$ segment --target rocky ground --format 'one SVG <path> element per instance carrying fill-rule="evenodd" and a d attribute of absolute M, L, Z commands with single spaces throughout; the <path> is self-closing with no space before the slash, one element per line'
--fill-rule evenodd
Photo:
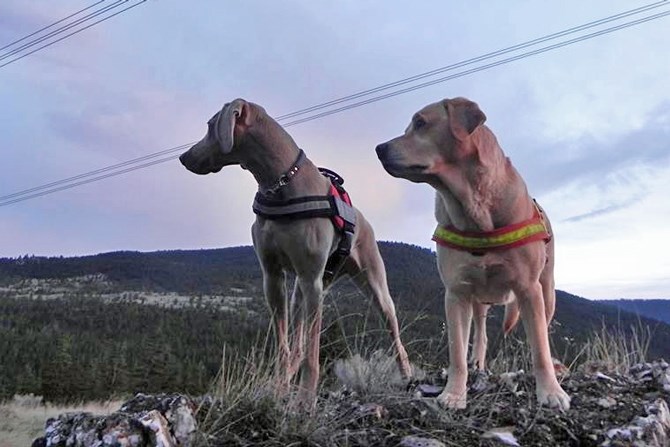
<path fill-rule="evenodd" d="M 471 374 L 468 408 L 464 410 L 442 410 L 431 396 L 445 383 L 442 371 L 436 371 L 404 390 L 387 391 L 394 386 L 380 377 L 368 391 L 347 383 L 347 379 L 334 368 L 335 374 L 342 379 L 326 386 L 320 397 L 314 415 L 291 410 L 291 403 L 274 397 L 250 380 L 240 387 L 222 386 L 215 395 L 197 398 L 179 395 L 137 396 L 122 405 L 119 411 L 107 416 L 96 416 L 89 413 L 66 414 L 47 420 L 44 437 L 36 439 L 32 446 L 97 446 L 289 446 L 399 446 L 410 447 L 471 446 L 670 446 L 670 366 L 660 359 L 652 363 L 636 364 L 623 373 L 616 373 L 603 365 L 585 365 L 562 378 L 562 385 L 572 398 L 571 409 L 563 414 L 535 405 L 533 376 L 522 371 L 499 374 Z"/>

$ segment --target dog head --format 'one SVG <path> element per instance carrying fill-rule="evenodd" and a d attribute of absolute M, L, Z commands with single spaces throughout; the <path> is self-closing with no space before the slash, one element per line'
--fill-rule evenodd
<path fill-rule="evenodd" d="M 255 119 L 254 116 L 264 111 L 261 107 L 241 99 L 237 99 L 227 104 L 208 121 L 208 129 L 205 137 L 180 156 L 181 163 L 190 171 L 197 174 L 208 174 L 220 171 L 224 166 L 238 164 L 242 162 L 239 148 L 242 144 L 247 131 Z"/>
<path fill-rule="evenodd" d="M 415 113 L 404 134 L 387 142 L 380 144 L 376 147 L 377 155 L 386 171 L 393 176 L 407 179 L 414 182 L 432 183 L 436 176 L 442 175 L 451 168 L 461 168 L 473 154 L 474 149 L 472 141 L 473 135 L 487 118 L 475 102 L 462 98 L 453 98 L 431 104 Z"/>

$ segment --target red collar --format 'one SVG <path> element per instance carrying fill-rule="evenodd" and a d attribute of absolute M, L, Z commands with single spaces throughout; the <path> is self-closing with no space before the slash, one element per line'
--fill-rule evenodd
<path fill-rule="evenodd" d="M 551 238 L 543 213 L 533 200 L 535 209 L 534 215 L 530 219 L 490 231 L 482 232 L 461 231 L 451 226 L 437 227 L 432 238 L 437 244 L 461 251 L 465 251 L 480 255 L 490 251 L 503 250 L 542 240 L 548 242 Z"/>

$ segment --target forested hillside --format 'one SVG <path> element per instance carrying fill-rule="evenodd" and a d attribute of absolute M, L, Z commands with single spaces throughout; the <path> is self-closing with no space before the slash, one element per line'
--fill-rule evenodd
<path fill-rule="evenodd" d="M 115 393 L 132 392 L 180 391 L 199 393 L 204 392 L 219 368 L 223 346 L 242 354 L 265 340 L 269 318 L 261 290 L 260 270 L 251 246 L 215 250 L 171 251 L 149 253 L 121 252 L 74 258 L 40 258 L 0 259 L 0 398 L 31 392 L 56 400 L 103 398 Z M 385 242 L 380 244 L 403 331 L 402 335 L 413 361 L 434 366 L 444 365 L 447 360 L 444 333 L 443 289 L 436 269 L 434 252 L 406 244 Z M 642 325 L 653 330 L 650 355 L 670 357 L 670 326 L 634 315 L 614 307 L 559 292 L 556 316 L 552 329 L 552 340 L 557 356 L 571 360 L 588 337 L 603 326 L 627 332 Z M 326 301 L 322 356 L 325 364 L 350 352 L 389 347 L 389 342 L 374 306 L 356 291 L 347 280 L 332 289 Z M 501 307 L 491 313 L 488 329 L 492 354 L 501 340 Z M 516 334 L 523 340 L 522 328 Z"/>
<path fill-rule="evenodd" d="M 600 300 L 600 302 L 618 307 L 626 311 L 638 314 L 646 317 L 655 319 L 670 324 L 670 298 L 666 299 L 637 299 Z"/>

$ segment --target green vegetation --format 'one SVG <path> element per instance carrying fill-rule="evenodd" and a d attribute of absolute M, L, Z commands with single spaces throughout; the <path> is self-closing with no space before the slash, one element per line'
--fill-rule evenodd
<path fill-rule="evenodd" d="M 36 393 L 51 401 L 104 399 L 122 393 L 171 391 L 197 394 L 205 392 L 219 370 L 223 346 L 243 358 L 267 336 L 269 317 L 261 291 L 261 275 L 255 256 L 250 246 L 227 249 L 146 253 L 122 252 L 75 258 L 40 258 L 0 259 L 0 400 L 19 394 Z M 430 250 L 399 243 L 380 243 L 403 332 L 402 336 L 413 362 L 429 368 L 441 368 L 447 361 L 442 286 L 436 270 L 434 255 Z M 559 291 L 556 318 L 551 330 L 555 356 L 569 363 L 583 353 L 583 346 L 594 331 L 619 331 L 620 337 L 628 337 L 641 328 L 651 333 L 648 343 L 650 357 L 670 356 L 670 326 Z M 326 300 L 322 355 L 324 364 L 362 352 L 389 349 L 389 340 L 372 303 L 356 291 L 347 280 L 334 287 Z M 74 291 L 53 294 L 38 283 L 26 297 L 19 298 L 10 285 L 33 278 L 71 278 L 104 274 L 103 284 L 94 282 Z M 500 331 L 502 308 L 496 308 L 489 316 L 490 357 L 494 357 L 501 347 L 515 342 L 503 339 Z M 142 304 L 141 293 L 150 292 L 175 292 L 192 297 L 188 306 L 175 306 L 170 294 L 161 305 Z M 222 296 L 243 295 L 247 298 L 242 304 L 230 309 L 206 297 L 216 294 Z M 518 327 L 517 339 L 525 340 Z"/>

